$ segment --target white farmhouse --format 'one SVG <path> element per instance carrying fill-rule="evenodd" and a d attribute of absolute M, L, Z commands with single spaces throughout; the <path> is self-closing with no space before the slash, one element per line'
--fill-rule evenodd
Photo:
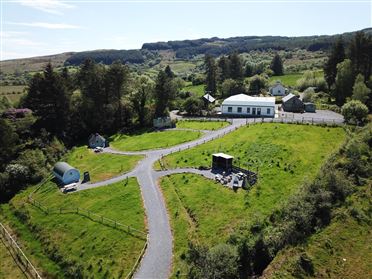
<path fill-rule="evenodd" d="M 243 94 L 239 94 L 230 97 L 224 100 L 221 106 L 221 113 L 224 115 L 236 116 L 247 117 L 275 117 L 275 97 L 254 97 Z"/>
<path fill-rule="evenodd" d="M 270 88 L 270 95 L 275 96 L 284 96 L 286 93 L 286 89 L 278 80 L 275 85 Z"/>

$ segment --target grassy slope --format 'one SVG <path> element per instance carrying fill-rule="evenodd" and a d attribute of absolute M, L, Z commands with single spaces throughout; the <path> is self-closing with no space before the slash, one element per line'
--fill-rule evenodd
<path fill-rule="evenodd" d="M 1 258 L 0 265 L 0 279 L 16 279 L 27 278 L 22 272 L 14 260 L 12 256 L 1 240 L 0 241 L 0 260 Z"/>
<path fill-rule="evenodd" d="M 82 146 L 73 149 L 68 155 L 67 162 L 76 168 L 80 170 L 82 176 L 85 170 L 90 172 L 91 181 L 94 182 L 105 180 L 129 171 L 134 168 L 137 163 L 142 157 L 138 155 L 129 156 L 108 154 L 109 153 L 94 153 L 94 151 L 84 146 Z"/>
<path fill-rule="evenodd" d="M 364 218 L 370 222 L 372 221 L 371 211 L 372 205 L 372 194 L 371 185 L 368 187 L 362 187 L 358 192 L 348 199 L 347 206 L 340 208 L 335 215 L 339 217 L 333 220 L 331 224 L 324 229 L 313 235 L 308 239 L 307 243 L 295 248 L 289 248 L 279 253 L 266 270 L 264 278 L 298 278 L 299 274 L 297 264 L 299 257 L 302 253 L 306 253 L 310 258 L 314 266 L 314 273 L 312 277 L 307 274 L 300 273 L 302 277 L 331 278 L 371 278 L 372 276 L 372 246 L 371 240 L 372 234 L 370 223 L 356 219 L 350 216 L 350 208 L 357 208 L 359 213 L 363 212 Z"/>
<path fill-rule="evenodd" d="M 226 152 L 240 158 L 243 163 L 249 157 L 253 170 L 259 165 L 259 182 L 248 192 L 240 191 L 236 193 L 198 175 L 176 175 L 164 178 L 161 183 L 166 198 L 175 237 L 175 271 L 180 268 L 183 273 L 186 268 L 179 257 L 187 250 L 187 242 L 191 239 L 210 244 L 223 241 L 238 225 L 245 221 L 249 222 L 256 217 L 260 218 L 269 214 L 285 200 L 291 194 L 295 192 L 297 188 L 306 179 L 310 180 L 315 176 L 325 158 L 337 149 L 344 140 L 344 131 L 340 128 L 326 128 L 311 126 L 272 124 L 265 124 L 242 128 L 222 138 L 195 148 L 170 155 L 165 158 L 167 167 L 186 166 L 210 166 L 210 154 L 219 151 Z"/>
<path fill-rule="evenodd" d="M 223 128 L 231 124 L 229 122 L 221 121 L 204 121 L 184 120 L 180 120 L 182 121 L 178 121 L 176 125 L 177 128 L 183 128 L 201 130 L 215 130 Z"/>
<path fill-rule="evenodd" d="M 184 87 L 182 91 L 188 92 L 192 92 L 197 97 L 202 97 L 205 93 L 205 88 L 204 84 L 200 84 L 202 85 L 189 85 Z"/>
<path fill-rule="evenodd" d="M 269 80 L 271 83 L 279 80 L 280 81 L 281 81 L 283 85 L 288 86 L 295 87 L 297 84 L 297 80 L 301 78 L 303 75 L 303 73 L 289 73 L 291 74 L 286 74 L 282 76 L 273 76 L 269 78 Z M 316 77 L 322 77 L 323 75 L 323 71 L 317 71 L 316 73 Z"/>
<path fill-rule="evenodd" d="M 25 198 L 34 187 L 17 195 L 11 202 L 11 206 L 5 205 L 1 206 L 1 217 L 17 231 L 24 246 L 26 253 L 36 265 L 51 274 L 58 277 L 63 278 L 63 273 L 60 266 L 48 259 L 45 255 L 45 250 L 49 250 L 50 254 L 59 255 L 62 259 L 75 262 L 86 276 L 92 276 L 96 278 L 102 278 L 106 276 L 124 278 L 132 267 L 144 244 L 144 240 L 130 235 L 122 231 L 93 221 L 80 215 L 68 213 L 64 214 L 55 213 L 47 215 L 38 209 L 28 204 L 22 205 Z M 60 193 L 52 182 L 47 183 L 34 194 L 35 199 L 52 208 L 74 208 L 78 207 L 88 209 L 93 212 L 118 221 L 126 225 L 130 225 L 143 231 L 145 230 L 144 213 L 141 196 L 140 189 L 135 179 L 131 179 L 125 187 L 122 182 L 103 187 L 66 195 Z M 28 214 L 29 218 L 27 227 L 17 219 L 12 206 Z M 31 226 L 35 229 L 30 230 Z"/>
<path fill-rule="evenodd" d="M 146 132 L 148 133 L 134 134 L 133 135 L 117 134 L 110 137 L 110 145 L 114 148 L 119 150 L 128 151 L 148 150 L 151 149 L 163 148 L 172 146 L 197 139 L 201 136 L 200 132 L 191 131 L 167 130 L 168 131 Z"/>

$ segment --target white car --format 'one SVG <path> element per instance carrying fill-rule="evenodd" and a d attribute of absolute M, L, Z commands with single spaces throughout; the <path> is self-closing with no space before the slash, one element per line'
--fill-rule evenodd
<path fill-rule="evenodd" d="M 96 147 L 95 149 L 94 147 L 94 152 L 98 153 L 103 151 L 103 147 Z"/>
<path fill-rule="evenodd" d="M 62 188 L 62 192 L 65 193 L 72 191 L 76 191 L 77 189 L 77 183 L 72 183 L 67 185 L 66 185 Z"/>

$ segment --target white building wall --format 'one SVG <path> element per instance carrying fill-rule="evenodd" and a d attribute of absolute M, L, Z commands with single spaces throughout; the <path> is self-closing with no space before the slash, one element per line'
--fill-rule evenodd
<path fill-rule="evenodd" d="M 222 104 L 221 109 L 222 114 L 229 115 L 253 116 L 258 117 L 262 116 L 269 117 L 274 117 L 275 115 L 275 106 L 259 106 L 239 105 L 223 105 Z M 229 107 L 231 107 L 231 112 L 229 111 Z M 260 114 L 258 114 L 259 109 L 260 110 Z M 238 109 L 241 108 L 241 110 Z"/>
<path fill-rule="evenodd" d="M 271 92 L 270 92 L 272 96 L 284 96 L 285 94 L 285 88 L 281 85 L 278 85 L 274 86 L 272 89 L 271 87 Z"/>

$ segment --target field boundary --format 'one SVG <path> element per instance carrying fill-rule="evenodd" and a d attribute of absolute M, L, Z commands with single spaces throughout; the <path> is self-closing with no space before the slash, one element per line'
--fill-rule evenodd
<path fill-rule="evenodd" d="M 29 274 L 34 278 L 38 279 L 42 279 L 42 278 L 34 266 L 30 261 L 25 254 L 11 235 L 2 223 L 0 223 L 0 230 L 2 238 L 6 241 L 15 253 L 16 255 L 16 259 L 18 260 L 15 260 L 17 264 L 23 272 Z M 24 270 L 22 268 L 23 266 Z M 6 247 L 5 243 L 4 244 Z"/>

